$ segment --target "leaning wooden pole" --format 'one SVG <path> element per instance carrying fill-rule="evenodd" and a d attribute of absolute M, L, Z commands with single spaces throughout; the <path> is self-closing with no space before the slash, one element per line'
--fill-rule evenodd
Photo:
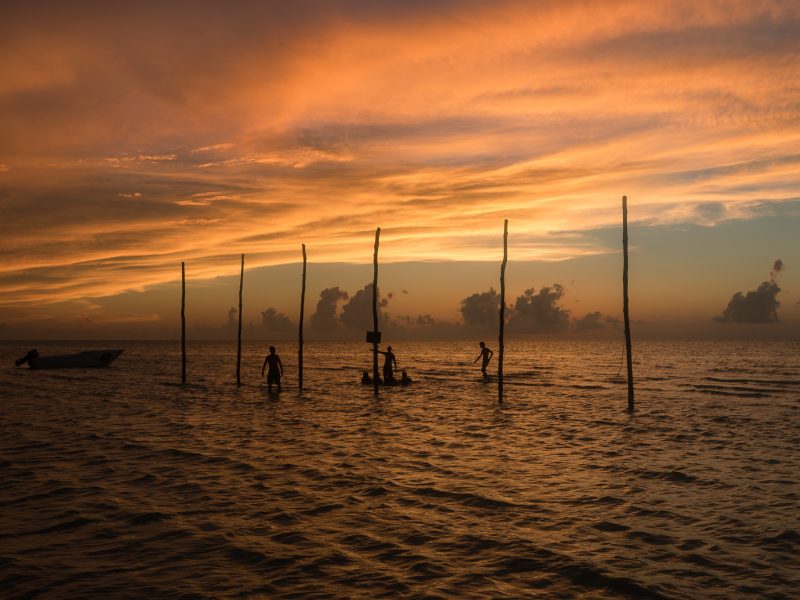
<path fill-rule="evenodd" d="M 627 373 L 628 395 L 628 412 L 634 412 L 634 389 L 632 359 L 632 351 L 629 312 L 628 281 L 628 240 L 627 217 L 627 196 L 623 196 L 622 201 L 623 223 L 623 310 L 626 347 Z"/>
<path fill-rule="evenodd" d="M 243 294 L 244 253 L 241 257 L 240 284 L 239 289 L 238 322 L 237 343 L 237 361 L 236 372 L 237 386 L 241 385 L 240 371 L 241 369 L 241 358 L 242 336 L 242 318 Z"/>
<path fill-rule="evenodd" d="M 185 309 L 185 263 L 182 261 L 181 265 L 182 279 L 181 311 L 181 339 L 182 361 L 181 383 L 186 384 L 186 332 Z"/>
<path fill-rule="evenodd" d="M 373 262 L 374 271 L 373 280 L 373 300 L 372 304 L 373 318 L 373 380 L 374 394 L 377 398 L 379 392 L 378 359 L 378 271 L 378 256 L 380 232 L 380 226 L 376 230 L 375 236 Z"/>
<path fill-rule="evenodd" d="M 504 222 L 503 249 L 503 260 L 501 265 L 500 280 L 500 297 L 499 320 L 499 344 L 498 367 L 498 400 L 499 404 L 503 404 L 503 370 L 504 348 L 504 332 L 505 310 L 505 272 L 507 264 L 508 254 L 507 244 L 508 240 L 508 221 L 507 218 Z"/>
<path fill-rule="evenodd" d="M 302 278 L 299 321 L 298 342 L 298 380 L 299 390 L 303 391 L 303 346 L 304 342 L 303 335 L 304 311 L 304 307 L 306 287 L 306 267 L 307 261 L 305 244 L 302 244 L 302 255 L 303 259 Z"/>

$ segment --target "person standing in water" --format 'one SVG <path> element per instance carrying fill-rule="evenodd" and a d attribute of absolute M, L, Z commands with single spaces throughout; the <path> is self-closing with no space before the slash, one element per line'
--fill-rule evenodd
<path fill-rule="evenodd" d="M 481 349 L 479 356 L 473 361 L 473 364 L 482 358 L 482 365 L 481 370 L 484 380 L 488 382 L 489 377 L 486 371 L 488 365 L 493 355 L 493 351 L 486 346 L 485 342 L 481 341 L 479 344 Z"/>
<path fill-rule="evenodd" d="M 279 356 L 276 353 L 276 348 L 273 346 L 269 346 L 269 353 L 265 358 L 262 368 L 262 378 L 267 365 L 269 365 L 269 369 L 267 373 L 268 392 L 272 392 L 272 385 L 274 382 L 277 386 L 277 391 L 281 392 L 281 377 L 283 374 L 283 366 Z"/>
<path fill-rule="evenodd" d="M 396 383 L 393 374 L 393 368 L 397 368 L 396 358 L 392 351 L 392 347 L 388 346 L 386 351 L 377 351 L 385 356 L 385 361 L 383 367 L 383 381 L 384 385 L 392 385 Z"/>

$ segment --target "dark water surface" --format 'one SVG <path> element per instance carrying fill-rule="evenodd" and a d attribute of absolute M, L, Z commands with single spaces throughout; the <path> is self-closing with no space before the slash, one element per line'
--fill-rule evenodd
<path fill-rule="evenodd" d="M 507 349 L 507 403 L 496 404 L 496 387 L 479 382 L 476 344 L 402 343 L 395 348 L 400 363 L 416 381 L 410 389 L 384 389 L 379 401 L 356 381 L 371 359 L 366 344 L 307 343 L 305 394 L 295 391 L 295 346 L 278 345 L 287 369 L 287 390 L 270 397 L 259 379 L 263 345 L 246 344 L 242 388 L 235 387 L 233 344 L 191 343 L 188 387 L 177 386 L 181 363 L 176 343 L 52 343 L 38 347 L 43 354 L 97 347 L 127 347 L 125 354 L 108 370 L 34 371 L 13 368 L 13 359 L 29 349 L 23 344 L 0 343 L 0 593 L 4 597 L 81 598 L 355 597 L 742 598 L 798 598 L 800 578 L 800 343 L 645 343 L 637 344 L 638 412 L 628 417 L 624 383 L 614 378 L 620 366 L 620 343 L 510 343 Z"/>

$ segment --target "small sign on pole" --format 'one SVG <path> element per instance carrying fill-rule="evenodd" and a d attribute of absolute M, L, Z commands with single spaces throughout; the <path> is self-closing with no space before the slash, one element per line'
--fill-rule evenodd
<path fill-rule="evenodd" d="M 381 343 L 381 331 L 366 331 L 366 343 L 372 343 L 377 344 Z"/>

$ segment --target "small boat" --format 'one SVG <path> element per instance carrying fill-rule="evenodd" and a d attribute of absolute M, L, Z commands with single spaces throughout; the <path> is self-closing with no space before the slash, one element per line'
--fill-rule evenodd
<path fill-rule="evenodd" d="M 125 349 L 97 350 L 91 350 L 68 355 L 40 356 L 36 349 L 30 351 L 23 357 L 15 361 L 16 366 L 20 366 L 27 361 L 31 369 L 76 368 L 92 368 L 107 367 L 123 353 Z"/>

